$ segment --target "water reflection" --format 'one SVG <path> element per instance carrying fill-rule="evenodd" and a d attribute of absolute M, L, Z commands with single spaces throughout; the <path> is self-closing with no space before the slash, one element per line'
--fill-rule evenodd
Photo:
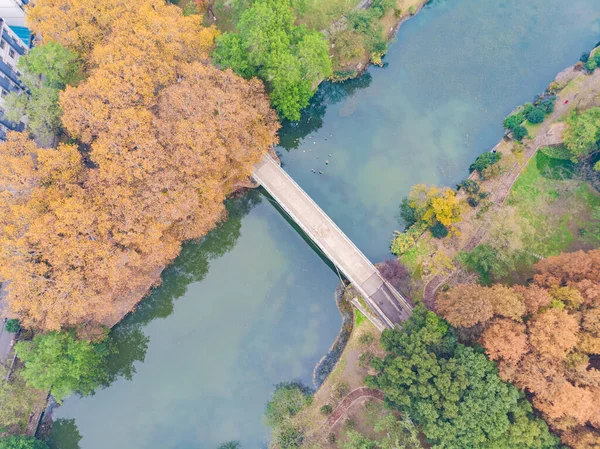
<path fill-rule="evenodd" d="M 79 449 L 79 443 L 82 438 L 74 419 L 59 419 L 54 421 L 53 426 L 53 433 L 49 442 L 50 447 L 54 449 Z"/>
<path fill-rule="evenodd" d="M 317 92 L 312 98 L 308 107 L 302 111 L 300 120 L 296 122 L 285 120 L 279 132 L 280 143 L 280 147 L 288 151 L 299 148 L 304 138 L 308 135 L 320 129 L 323 125 L 323 120 L 328 105 L 336 104 L 347 98 L 352 96 L 356 91 L 369 87 L 373 79 L 371 72 L 366 72 L 361 77 L 349 80 L 342 83 L 326 82 L 322 83 Z"/>

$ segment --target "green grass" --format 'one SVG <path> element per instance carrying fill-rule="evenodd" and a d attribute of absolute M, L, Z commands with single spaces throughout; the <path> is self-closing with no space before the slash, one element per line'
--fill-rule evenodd
<path fill-rule="evenodd" d="M 546 257 L 566 251 L 575 246 L 598 246 L 593 230 L 599 226 L 596 220 L 591 219 L 594 210 L 600 208 L 600 195 L 587 184 L 571 179 L 574 167 L 570 161 L 551 158 L 539 151 L 525 169 L 515 183 L 509 197 L 509 204 L 516 207 L 520 215 L 528 220 L 534 230 L 534 234 L 525 244 L 527 250 Z"/>
<path fill-rule="evenodd" d="M 358 328 L 362 322 L 366 319 L 365 315 L 359 310 L 355 310 L 355 327 Z"/>
<path fill-rule="evenodd" d="M 413 278 L 421 278 L 422 270 L 421 261 L 432 252 L 427 243 L 421 238 L 405 253 L 400 258 L 402 264 L 406 266 Z"/>
<path fill-rule="evenodd" d="M 298 24 L 303 24 L 308 27 L 319 31 L 330 27 L 332 23 L 346 15 L 358 4 L 359 0 L 306 0 L 303 6 L 297 7 L 297 20 Z"/>
<path fill-rule="evenodd" d="M 526 121 L 523 126 L 527 129 L 529 137 L 532 139 L 535 138 L 539 130 L 543 123 L 537 124 L 533 124 L 528 121 Z"/>

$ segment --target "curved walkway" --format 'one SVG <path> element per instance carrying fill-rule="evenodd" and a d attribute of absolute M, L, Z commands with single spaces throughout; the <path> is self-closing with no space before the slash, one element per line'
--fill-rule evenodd
<path fill-rule="evenodd" d="M 370 389 L 366 387 L 359 387 L 349 393 L 336 408 L 324 424 L 331 428 L 343 417 L 354 404 L 357 400 L 364 398 L 371 398 L 381 400 L 383 401 L 385 397 L 384 393 L 380 390 Z"/>

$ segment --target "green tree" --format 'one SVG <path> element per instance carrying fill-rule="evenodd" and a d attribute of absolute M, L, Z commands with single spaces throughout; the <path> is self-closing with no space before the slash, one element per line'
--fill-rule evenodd
<path fill-rule="evenodd" d="M 331 75 L 332 71 L 327 40 L 321 33 L 295 25 L 294 11 L 289 0 L 258 0 L 242 13 L 237 28 L 238 34 L 226 33 L 216 39 L 217 44 L 213 57 L 218 66 L 231 68 L 238 74 L 245 77 L 258 76 L 266 83 L 271 93 L 272 104 L 282 116 L 291 120 L 299 120 L 300 110 L 306 107 L 319 82 Z"/>
<path fill-rule="evenodd" d="M 523 126 L 520 125 L 511 130 L 513 134 L 514 139 L 518 141 L 522 141 L 523 139 L 524 138 L 528 136 L 528 129 Z"/>
<path fill-rule="evenodd" d="M 49 42 L 39 46 L 34 47 L 28 54 L 19 59 L 19 67 L 23 73 L 23 79 L 29 88 L 43 86 L 59 89 L 63 89 L 68 85 L 76 85 L 82 78 L 82 72 L 81 63 L 78 55 L 72 50 L 54 41 Z"/>
<path fill-rule="evenodd" d="M 579 161 L 587 156 L 592 152 L 598 149 L 598 143 L 600 140 L 600 107 L 591 108 L 580 114 L 573 112 L 567 120 L 568 127 L 564 134 L 564 144 L 571 154 L 571 158 L 575 162 Z"/>
<path fill-rule="evenodd" d="M 33 437 L 21 436 L 10 436 L 8 437 L 0 437 L 0 449 L 49 449 L 48 445 L 44 442 L 37 439 Z"/>
<path fill-rule="evenodd" d="M 384 391 L 386 395 L 386 400 L 391 406 L 407 413 L 422 429 L 429 442 L 436 447 L 448 449 L 460 449 L 469 447 L 503 449 L 516 448 L 558 448 L 558 440 L 550 434 L 545 423 L 532 415 L 530 406 L 523 395 L 514 387 L 501 381 L 494 364 L 478 351 L 460 344 L 446 322 L 422 306 L 418 306 L 401 330 L 386 330 L 382 336 L 382 344 L 389 354 L 385 359 L 379 361 L 379 375 L 367 377 L 367 383 Z"/>
<path fill-rule="evenodd" d="M 483 176 L 484 170 L 490 166 L 495 164 L 501 159 L 502 155 L 501 153 L 488 151 L 488 152 L 482 154 L 471 164 L 469 168 L 469 172 L 477 171 L 482 178 Z"/>
<path fill-rule="evenodd" d="M 41 390 L 50 390 L 56 400 L 60 401 L 75 391 L 83 395 L 89 394 L 106 379 L 107 375 L 105 368 L 105 362 L 110 348 L 104 343 L 96 344 L 76 338 L 73 332 L 64 333 L 52 332 L 45 334 L 37 334 L 32 341 L 18 342 L 15 347 L 18 356 L 25 364 L 22 375 L 29 385 Z"/>
<path fill-rule="evenodd" d="M 76 53 L 56 42 L 51 41 L 43 45 L 35 47 L 30 53 L 19 60 L 19 67 L 22 72 L 21 78 L 28 88 L 30 92 L 11 93 L 5 97 L 6 116 L 10 121 L 19 122 L 25 115 L 28 119 L 27 128 L 38 140 L 43 145 L 50 145 L 54 137 L 61 129 L 61 117 L 62 113 L 59 103 L 59 92 L 68 85 L 73 85 L 79 82 L 82 77 L 81 63 Z"/>
<path fill-rule="evenodd" d="M 5 324 L 5 328 L 8 332 L 15 333 L 19 332 L 21 328 L 20 324 L 18 319 L 9 319 L 11 320 L 7 320 Z"/>
<path fill-rule="evenodd" d="M 271 399 L 267 404 L 265 411 L 265 415 L 268 425 L 272 427 L 278 426 L 301 411 L 303 407 L 312 402 L 312 395 L 310 389 L 298 382 L 285 382 L 277 385 L 272 395 Z"/>
<path fill-rule="evenodd" d="M 521 125 L 525 119 L 524 113 L 522 112 L 517 112 L 519 113 L 512 114 L 505 118 L 503 122 L 503 125 L 505 129 L 512 130 Z"/>
<path fill-rule="evenodd" d="M 230 441 L 225 443 L 224 443 L 219 446 L 218 449 L 241 449 L 241 443 L 238 441 Z"/>
<path fill-rule="evenodd" d="M 529 122 L 533 124 L 538 124 L 543 122 L 545 118 L 546 115 L 544 110 L 538 107 L 535 107 L 529 111 L 526 117 Z"/>

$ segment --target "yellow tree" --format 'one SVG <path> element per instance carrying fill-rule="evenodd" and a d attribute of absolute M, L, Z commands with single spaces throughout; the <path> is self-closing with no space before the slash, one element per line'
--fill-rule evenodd
<path fill-rule="evenodd" d="M 413 209 L 418 220 L 425 222 L 429 227 L 439 223 L 448 228 L 453 229 L 452 225 L 460 221 L 461 217 L 461 210 L 460 203 L 455 193 L 452 189 L 445 187 L 440 189 L 434 186 L 427 186 L 423 184 L 419 184 L 412 187 L 411 191 L 408 198 L 410 207 Z"/>

